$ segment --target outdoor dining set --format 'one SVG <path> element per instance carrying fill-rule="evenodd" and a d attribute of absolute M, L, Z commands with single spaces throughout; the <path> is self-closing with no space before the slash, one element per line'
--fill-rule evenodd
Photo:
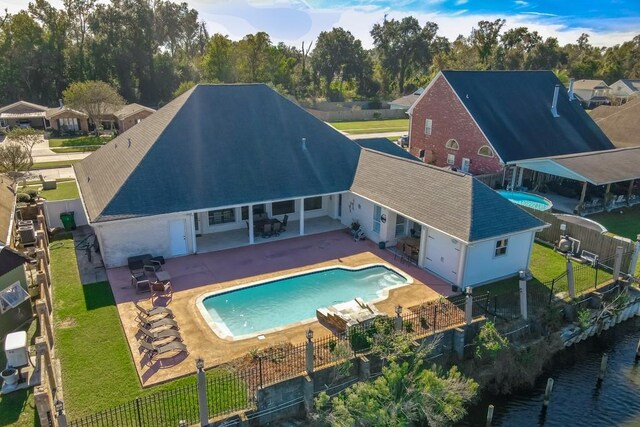
<path fill-rule="evenodd" d="M 275 236 L 277 236 L 286 231 L 288 220 L 288 215 L 284 215 L 282 222 L 276 218 L 269 218 L 266 213 L 260 213 L 258 214 L 254 214 L 253 221 L 253 230 L 254 236 L 260 235 L 264 238 Z M 249 221 L 245 221 L 247 229 L 248 231 L 250 228 Z"/>
<path fill-rule="evenodd" d="M 146 292 L 151 292 L 151 301 L 153 304 L 153 298 L 161 295 L 170 296 L 172 292 L 171 277 L 169 273 L 162 270 L 162 266 L 165 262 L 164 257 L 153 257 L 149 254 L 145 254 L 128 258 L 128 266 L 131 276 L 131 284 L 137 293 Z"/>

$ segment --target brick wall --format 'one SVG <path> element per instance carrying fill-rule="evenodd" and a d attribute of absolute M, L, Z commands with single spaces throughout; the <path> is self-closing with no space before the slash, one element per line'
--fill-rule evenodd
<path fill-rule="evenodd" d="M 444 77 L 440 75 L 424 96 L 414 108 L 410 128 L 410 152 L 419 158 L 421 148 L 425 150 L 425 162 L 442 167 L 447 167 L 447 155 L 452 153 L 455 157 L 454 167 L 460 169 L 463 157 L 471 160 L 469 172 L 475 175 L 502 172 L 502 166 L 497 156 L 493 158 L 477 155 L 479 148 L 489 144 L 463 105 L 458 99 Z M 449 139 L 455 139 L 459 146 L 458 151 L 444 147 Z M 431 135 L 425 135 L 425 119 L 432 119 L 432 128 Z"/>

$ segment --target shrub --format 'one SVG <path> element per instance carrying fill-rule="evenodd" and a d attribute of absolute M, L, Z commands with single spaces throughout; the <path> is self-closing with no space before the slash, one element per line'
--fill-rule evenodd
<path fill-rule="evenodd" d="M 349 330 L 349 340 L 351 347 L 354 352 L 358 352 L 368 350 L 371 346 L 371 340 L 366 331 L 360 328 L 353 328 Z"/>
<path fill-rule="evenodd" d="M 31 197 L 27 194 L 23 193 L 18 193 L 17 196 L 17 202 L 20 203 L 28 203 L 31 201 Z"/>
<path fill-rule="evenodd" d="M 410 333 L 414 332 L 414 328 L 412 323 L 408 320 L 404 320 L 403 323 L 403 327 L 406 332 Z"/>
<path fill-rule="evenodd" d="M 508 340 L 499 333 L 492 322 L 486 322 L 481 328 L 477 339 L 476 356 L 477 358 L 487 360 L 495 360 L 498 354 L 504 349 L 508 347 Z"/>
<path fill-rule="evenodd" d="M 591 319 L 591 312 L 589 309 L 583 308 L 585 309 L 580 309 L 577 314 L 578 322 L 579 325 L 581 329 L 585 329 L 589 326 Z"/>

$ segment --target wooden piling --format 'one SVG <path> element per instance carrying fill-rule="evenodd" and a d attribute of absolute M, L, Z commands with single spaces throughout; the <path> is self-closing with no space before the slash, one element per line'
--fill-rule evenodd
<path fill-rule="evenodd" d="M 553 378 L 549 378 L 547 382 L 547 383 L 544 396 L 543 406 L 546 408 L 548 405 L 550 400 L 550 396 L 553 388 L 554 382 Z"/>
<path fill-rule="evenodd" d="M 640 360 L 640 340 L 639 340 L 636 350 L 636 358 L 635 356 L 636 361 Z"/>
<path fill-rule="evenodd" d="M 607 367 L 608 359 L 608 354 L 604 353 L 602 357 L 601 362 L 598 378 L 598 381 L 602 381 L 604 378 Z"/>
<path fill-rule="evenodd" d="M 492 425 L 493 416 L 494 412 L 494 405 L 489 405 L 488 407 L 486 423 L 486 426 L 489 427 Z"/>

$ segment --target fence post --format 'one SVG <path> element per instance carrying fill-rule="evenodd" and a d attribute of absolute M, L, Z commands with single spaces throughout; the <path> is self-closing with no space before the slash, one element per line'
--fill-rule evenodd
<path fill-rule="evenodd" d="M 528 320 L 528 315 L 527 292 L 527 282 L 528 276 L 526 271 L 522 270 L 519 273 L 519 281 L 520 303 L 520 309 L 521 315 L 524 320 Z"/>
<path fill-rule="evenodd" d="M 57 390 L 57 381 L 55 375 L 50 351 L 48 346 L 44 337 L 40 336 L 41 337 L 36 337 L 35 344 L 36 353 L 38 357 L 37 359 L 39 362 L 43 360 L 44 367 L 40 366 L 40 371 L 42 376 L 43 368 L 46 369 L 47 376 L 51 392 Z"/>
<path fill-rule="evenodd" d="M 369 359 L 365 356 L 363 355 L 358 357 L 359 377 L 360 381 L 365 381 L 369 379 L 370 377 L 370 363 Z"/>
<path fill-rule="evenodd" d="M 64 411 L 64 404 L 62 400 L 56 400 L 54 403 L 55 410 L 57 421 L 58 427 L 68 427 L 68 423 L 67 421 L 66 414 Z"/>
<path fill-rule="evenodd" d="M 52 397 L 49 393 L 46 387 L 42 386 L 36 386 L 34 392 L 34 402 L 36 406 L 37 411 L 41 426 L 47 426 L 51 425 L 56 426 L 57 423 L 52 411 Z"/>
<path fill-rule="evenodd" d="M 208 421 L 209 419 L 207 396 L 206 377 L 204 369 L 204 361 L 201 357 L 196 359 L 197 375 L 197 380 L 198 398 L 200 421 L 200 426 L 205 427 L 209 425 Z"/>
<path fill-rule="evenodd" d="M 314 381 L 309 375 L 305 375 L 304 378 L 303 389 L 303 393 L 304 405 L 307 416 L 313 412 L 314 404 L 314 399 L 313 401 L 314 393 Z"/>
<path fill-rule="evenodd" d="M 307 341 L 305 351 L 306 371 L 310 376 L 314 371 L 314 350 L 313 335 L 313 331 L 309 328 L 306 333 Z"/>
<path fill-rule="evenodd" d="M 460 361 L 464 360 L 465 336 L 465 330 L 461 328 L 455 328 L 453 332 L 453 343 L 454 351 L 457 357 Z"/>
<path fill-rule="evenodd" d="M 615 259 L 614 264 L 613 279 L 616 284 L 619 280 L 621 269 L 623 253 L 624 253 L 624 248 L 621 246 L 617 246 L 615 252 Z"/>
<path fill-rule="evenodd" d="M 36 302 L 36 310 L 38 314 L 41 324 L 41 328 L 45 331 L 50 348 L 54 347 L 54 336 L 51 322 L 50 315 L 47 308 L 46 302 L 39 298 Z"/>
<path fill-rule="evenodd" d="M 638 234 L 636 238 L 637 239 L 634 247 L 634 251 L 632 257 L 630 265 L 629 274 L 633 276 L 635 276 L 635 272 L 637 268 L 638 264 L 638 260 L 640 255 L 640 234 Z"/>
<path fill-rule="evenodd" d="M 396 316 L 394 319 L 394 329 L 396 333 L 400 333 L 402 331 L 403 321 L 402 316 L 401 318 L 402 311 L 402 307 L 398 304 L 395 309 Z"/>
<path fill-rule="evenodd" d="M 47 283 L 50 287 L 51 285 L 51 279 L 50 272 L 48 264 L 45 253 L 46 252 L 42 249 L 36 249 L 36 258 L 38 261 L 38 267 L 41 267 L 46 277 Z"/>
<path fill-rule="evenodd" d="M 566 265 L 567 273 L 568 291 L 569 295 L 571 298 L 575 298 L 575 282 L 573 266 L 569 258 L 569 256 L 567 256 Z"/>
<path fill-rule="evenodd" d="M 465 325 L 468 325 L 472 323 L 473 317 L 473 303 L 472 288 L 470 287 L 466 287 L 465 292 Z"/>

